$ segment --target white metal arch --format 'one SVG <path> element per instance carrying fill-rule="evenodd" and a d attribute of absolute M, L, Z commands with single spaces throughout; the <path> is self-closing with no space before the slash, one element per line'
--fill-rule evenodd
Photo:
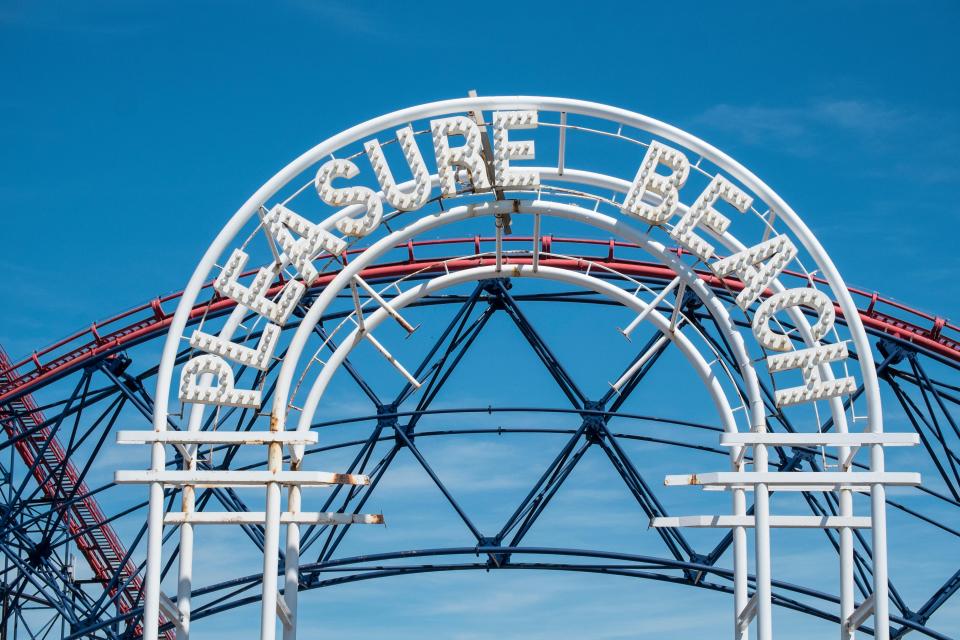
<path fill-rule="evenodd" d="M 859 363 L 868 404 L 870 431 L 882 431 L 882 411 L 872 355 L 856 308 L 832 260 L 803 221 L 783 199 L 753 173 L 713 146 L 686 132 L 652 118 L 622 109 L 587 101 L 559 98 L 513 96 L 509 97 L 476 97 L 440 101 L 396 111 L 355 126 L 320 143 L 289 164 L 254 193 L 230 219 L 208 248 L 190 279 L 172 320 L 159 367 L 154 423 L 155 429 L 164 430 L 169 401 L 170 383 L 179 337 L 185 328 L 189 310 L 216 261 L 248 220 L 255 215 L 258 208 L 292 179 L 338 149 L 386 129 L 420 119 L 470 110 L 509 109 L 535 109 L 578 114 L 607 120 L 634 127 L 678 144 L 709 160 L 738 180 L 777 210 L 780 217 L 815 261 L 848 320 L 852 337 L 858 352 L 864 354 Z"/>
<path fill-rule="evenodd" d="M 858 355 L 869 432 L 880 435 L 883 426 L 878 385 L 871 350 L 852 299 L 829 256 L 797 214 L 759 178 L 726 155 L 692 135 L 648 117 L 609 106 L 571 99 L 516 96 L 447 100 L 396 111 L 351 128 L 315 146 L 288 165 L 254 193 L 224 226 L 204 255 L 190 279 L 171 322 L 158 370 L 154 423 L 155 432 L 166 431 L 175 361 L 191 309 L 212 269 L 260 208 L 297 176 L 340 149 L 387 129 L 418 120 L 468 111 L 532 109 L 584 116 L 638 129 L 697 154 L 734 178 L 768 204 L 815 263 L 842 311 Z M 519 206 L 583 220 L 649 248 L 676 272 L 698 294 L 729 337 L 748 390 L 752 430 L 763 432 L 766 423 L 756 377 L 740 332 L 735 330 L 728 314 L 693 272 L 623 220 L 596 213 L 585 216 L 582 208 L 535 202 Z M 319 297 L 297 329 L 280 370 L 272 413 L 272 429 L 284 430 L 292 379 L 311 328 L 334 293 L 347 283 L 348 274 L 373 261 L 384 238 L 352 262 Z M 885 524 L 885 492 L 881 481 L 871 485 L 875 588 L 873 608 L 879 638 L 886 638 L 888 617 Z M 158 526 L 155 514 L 163 512 L 163 483 L 150 481 L 151 524 L 148 537 L 148 569 L 145 604 L 145 638 L 156 639 L 158 613 L 162 520 Z M 273 637 L 279 521 L 280 486 L 272 481 L 266 485 L 268 519 L 264 579 L 264 610 L 260 636 L 267 640 Z M 767 484 L 756 484 L 757 530 L 757 592 L 758 636 L 764 640 L 771 637 L 768 529 L 759 525 L 768 515 Z M 541 177 L 625 191 L 630 183 L 618 178 L 583 170 L 539 168 Z M 852 546 L 850 528 L 841 529 L 841 618 L 847 620 L 853 613 Z M 464 207 L 461 218 L 512 212 L 514 204 L 499 202 L 488 205 Z M 411 235 L 453 220 L 452 210 L 444 213 L 446 221 L 433 223 L 429 215 L 406 226 L 401 233 Z M 159 438 L 152 443 L 151 469 L 159 474 L 165 467 L 164 442 Z M 847 430 L 845 410 L 839 397 L 829 401 L 838 430 Z M 870 444 L 872 472 L 884 472 L 882 445 Z M 220 333 L 228 338 L 236 329 L 243 311 L 239 306 Z M 199 429 L 204 410 L 198 404 L 190 409 L 189 429 Z M 756 468 L 766 471 L 766 448 L 761 444 L 754 447 Z M 748 608 L 745 587 L 735 595 L 735 612 L 738 616 Z M 737 250 L 744 247 L 730 232 L 717 239 L 727 248 Z M 846 513 L 852 509 L 850 490 L 841 491 L 841 509 Z M 744 504 L 743 489 L 734 489 L 737 513 Z M 746 576 L 745 554 L 739 554 L 736 570 Z M 802 322 L 796 322 L 803 339 L 810 340 L 809 328 Z M 854 632 L 845 625 L 840 637 L 852 638 Z M 737 625 L 736 638 L 746 638 L 746 630 Z M 189 595 L 181 608 L 189 620 Z M 271 458 L 279 455 L 279 446 L 270 448 Z M 833 375 L 824 365 L 823 377 Z M 779 282 L 772 283 L 775 290 L 783 290 Z"/>

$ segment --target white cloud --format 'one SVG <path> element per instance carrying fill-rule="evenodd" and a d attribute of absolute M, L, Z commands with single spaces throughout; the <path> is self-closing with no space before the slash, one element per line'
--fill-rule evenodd
<path fill-rule="evenodd" d="M 816 145 L 811 138 L 821 135 L 825 131 L 839 132 L 864 137 L 882 136 L 905 128 L 918 120 L 915 115 L 879 102 L 849 99 L 823 99 L 803 105 L 782 106 L 721 104 L 713 106 L 694 118 L 693 122 L 716 131 L 732 133 L 748 144 L 779 145 L 789 152 L 800 154 L 809 153 Z"/>

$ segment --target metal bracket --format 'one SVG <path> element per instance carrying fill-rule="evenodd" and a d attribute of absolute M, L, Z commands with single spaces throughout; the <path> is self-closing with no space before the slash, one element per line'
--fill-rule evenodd
<path fill-rule="evenodd" d="M 161 612 L 167 619 L 171 621 L 178 630 L 185 631 L 180 612 L 175 602 L 168 597 L 165 593 L 160 592 L 159 597 L 159 604 Z"/>
<path fill-rule="evenodd" d="M 646 309 L 642 312 L 624 329 L 618 329 L 629 342 L 630 340 L 630 333 L 660 305 L 666 297 L 681 281 L 679 277 L 672 280 L 669 284 L 665 286 L 662 290 L 649 304 Z"/>
<path fill-rule="evenodd" d="M 743 631 L 747 629 L 756 615 L 758 602 L 758 596 L 756 592 L 750 597 L 743 609 L 739 614 L 737 618 L 737 624 L 738 630 Z"/>
<path fill-rule="evenodd" d="M 850 615 L 845 622 L 846 629 L 854 631 L 860 627 L 873 613 L 875 606 L 874 594 L 871 593 Z"/>
<path fill-rule="evenodd" d="M 494 159 L 492 146 L 484 121 L 483 113 L 478 110 L 472 110 L 467 113 L 480 128 L 481 143 L 485 167 L 490 184 L 494 185 L 493 190 L 496 200 L 504 200 L 504 193 L 502 188 L 496 186 L 495 177 Z M 511 218 L 510 214 L 499 214 L 496 216 L 498 225 L 502 224 L 504 233 L 508 235 L 512 234 L 511 223 Z M 477 90 L 471 90 L 467 93 L 469 97 L 477 97 Z"/>
<path fill-rule="evenodd" d="M 408 336 L 416 331 L 417 327 L 415 327 L 403 318 L 399 312 L 395 309 L 372 287 L 358 275 L 354 275 L 351 284 L 354 291 L 354 302 L 357 307 L 357 312 L 359 316 L 358 321 L 361 331 L 364 331 L 363 326 L 362 314 L 359 303 L 359 298 L 356 292 L 355 284 L 359 284 L 375 302 L 381 306 L 386 312 L 392 318 L 407 332 Z"/>
<path fill-rule="evenodd" d="M 293 615 L 281 594 L 276 600 L 277 606 L 277 614 L 283 625 L 287 629 L 292 628 L 294 625 Z"/>

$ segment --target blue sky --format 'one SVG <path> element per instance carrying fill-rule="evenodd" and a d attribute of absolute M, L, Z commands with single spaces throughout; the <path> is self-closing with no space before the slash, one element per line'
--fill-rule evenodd
<path fill-rule="evenodd" d="M 276 3 L 0 2 L 0 196 L 6 208 L 0 292 L 9 305 L 0 319 L 0 343 L 15 357 L 158 294 L 180 290 L 221 223 L 262 183 L 297 154 L 352 124 L 404 106 L 467 94 L 543 94 L 590 99 L 645 113 L 689 130 L 735 157 L 777 190 L 812 227 L 850 284 L 874 290 L 931 312 L 960 320 L 955 273 L 956 186 L 960 180 L 960 89 L 955 81 L 960 10 L 955 3 L 836 2 L 773 6 L 769 3 L 364 3 L 316 3 L 294 0 Z M 613 579 L 486 575 L 418 578 L 328 591 L 311 615 L 343 633 L 359 614 L 364 630 L 396 637 L 490 638 L 515 637 L 703 637 L 728 613 L 725 599 L 697 601 L 712 617 L 691 619 L 683 606 L 661 604 L 680 590 L 628 587 Z M 512 459 L 495 447 L 470 451 L 460 481 L 468 488 L 494 460 Z M 585 480 L 582 491 L 596 490 L 614 512 L 616 499 Z M 687 625 L 674 636 L 662 636 L 663 625 L 681 620 Z M 628 518 L 610 525 L 618 529 L 637 524 Z M 808 636 L 824 629 L 813 625 L 797 632 Z M 366 614 L 374 601 L 381 616 Z M 245 617 L 217 624 L 245 624 Z M 439 449 L 439 456 L 466 455 Z M 635 628 L 638 615 L 650 625 Z"/>
<path fill-rule="evenodd" d="M 292 0 L 267 7 L 258 3 L 1 3 L 0 63 L 7 88 L 0 97 L 0 193 L 8 210 L 3 268 L 16 276 L 0 284 L 22 311 L 0 320 L 0 338 L 12 353 L 23 353 L 94 319 L 181 287 L 206 244 L 227 214 L 283 164 L 319 140 L 356 122 L 407 105 L 461 95 L 473 87 L 482 93 L 566 95 L 627 107 L 686 128 L 731 154 L 777 189 L 813 227 L 849 281 L 944 315 L 958 316 L 951 267 L 952 234 L 937 230 L 955 223 L 960 131 L 955 65 L 957 8 L 954 3 L 830 2 L 770 8 L 769 3 L 688 3 L 676 11 L 672 4 L 574 3 L 484 3 L 477 16 L 462 14 L 454 5 L 419 3 L 315 3 Z M 896 265 L 877 273 L 877 262 Z"/>

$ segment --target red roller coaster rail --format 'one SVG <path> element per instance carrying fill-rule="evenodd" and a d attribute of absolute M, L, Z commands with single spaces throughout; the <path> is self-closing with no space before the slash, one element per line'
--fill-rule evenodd
<path fill-rule="evenodd" d="M 37 388 L 102 355 L 164 334 L 173 317 L 172 308 L 183 293 L 179 291 L 96 323 L 14 364 L 0 347 L 0 404 L 8 407 L 0 414 L 9 438 L 31 433 L 16 442 L 16 449 L 28 468 L 39 459 L 33 473 L 47 498 L 67 511 L 64 518 L 82 554 L 99 580 L 106 581 L 118 574 L 124 579 L 131 577 L 117 599 L 122 613 L 137 607 L 143 584 L 124 547 L 79 476 L 56 437 L 52 435 L 30 394 Z M 951 361 L 960 362 L 960 327 L 871 292 L 850 288 L 863 323 L 869 329 L 903 340 Z M 592 263 L 601 263 L 614 271 L 637 278 L 670 281 L 676 274 L 662 264 L 615 257 L 616 250 L 640 249 L 637 245 L 622 242 L 545 236 L 541 240 L 541 250 L 548 255 L 539 261 L 544 265 L 583 271 Z M 365 269 L 363 277 L 371 279 L 462 270 L 495 262 L 488 256 L 457 258 L 416 258 L 416 249 L 446 245 L 473 245 L 476 255 L 495 238 L 478 237 L 430 240 L 396 247 L 407 252 L 406 259 Z M 231 310 L 236 303 L 214 295 L 193 307 L 190 320 Z M 710 287 L 737 291 L 743 287 L 739 280 L 718 278 L 706 270 L 697 273 Z M 576 245 L 579 249 L 597 245 L 607 250 L 599 255 L 556 256 L 556 245 Z M 507 254 L 505 264 L 530 263 L 530 257 Z M 324 287 L 337 273 L 321 275 L 312 287 Z M 802 273 L 783 272 L 788 279 L 806 282 L 810 279 Z M 505 243 L 533 242 L 530 237 L 506 237 Z M 344 255 L 344 261 L 363 250 L 353 250 Z M 62 473 L 63 479 L 58 485 L 49 481 Z M 174 640 L 173 632 L 167 631 L 164 638 Z"/>
<path fill-rule="evenodd" d="M 4 362 L 0 367 L 0 403 L 32 390 L 97 356 L 156 336 L 165 331 L 173 316 L 172 308 L 183 292 L 162 297 L 92 325 L 32 354 L 16 363 Z M 862 321 L 867 328 L 912 343 L 925 350 L 952 361 L 960 362 L 960 328 L 940 318 L 871 292 L 850 288 Z M 540 239 L 544 253 L 555 251 L 556 245 L 601 246 L 607 249 L 605 254 L 570 258 L 564 262 L 573 269 L 579 259 L 605 263 L 610 268 L 635 277 L 673 279 L 674 273 L 659 263 L 620 259 L 615 256 L 616 249 L 638 249 L 637 245 L 624 242 L 544 236 Z M 396 248 L 408 250 L 406 260 L 365 270 L 366 277 L 400 276 L 411 273 L 445 268 L 439 265 L 445 258 L 416 259 L 415 249 L 445 245 L 472 245 L 479 254 L 483 245 L 490 245 L 496 239 L 476 236 L 471 238 L 461 238 L 412 242 Z M 202 301 L 192 309 L 191 318 L 195 319 L 212 311 L 222 311 L 233 306 L 233 300 L 215 299 Z M 699 271 L 700 277 L 713 287 L 737 290 L 742 286 L 738 280 L 717 278 L 707 271 Z M 506 237 L 505 243 L 531 243 L 530 237 Z M 323 274 L 312 286 L 319 287 L 330 281 L 335 274 Z M 807 281 L 806 274 L 783 272 L 786 278 Z M 465 265 L 476 266 L 481 260 L 465 259 L 457 262 L 462 269 Z M 344 259 L 363 250 L 348 251 Z M 517 262 L 521 259 L 511 257 L 507 260 Z"/>

